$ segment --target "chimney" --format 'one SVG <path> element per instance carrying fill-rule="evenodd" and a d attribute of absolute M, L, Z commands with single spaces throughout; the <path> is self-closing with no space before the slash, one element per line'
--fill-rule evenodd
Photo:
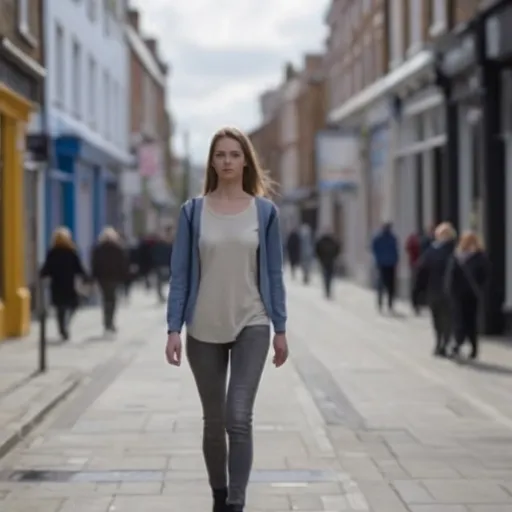
<path fill-rule="evenodd" d="M 146 45 L 151 52 L 154 57 L 158 60 L 157 51 L 157 40 L 154 38 L 147 38 L 144 40 Z"/>
<path fill-rule="evenodd" d="M 128 18 L 129 24 L 137 31 L 135 32 L 139 32 L 139 13 L 138 11 L 134 9 L 130 9 L 128 12 Z"/>

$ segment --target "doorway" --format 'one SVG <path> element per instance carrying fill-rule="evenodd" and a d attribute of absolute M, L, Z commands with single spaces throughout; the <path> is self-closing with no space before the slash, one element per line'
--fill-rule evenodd
<path fill-rule="evenodd" d="M 443 222 L 443 206 L 442 204 L 443 194 L 442 190 L 443 186 L 443 179 L 444 165 L 446 156 L 445 147 L 443 146 L 433 148 L 433 180 L 434 184 L 433 205 L 433 209 L 434 225 L 437 225 Z"/>

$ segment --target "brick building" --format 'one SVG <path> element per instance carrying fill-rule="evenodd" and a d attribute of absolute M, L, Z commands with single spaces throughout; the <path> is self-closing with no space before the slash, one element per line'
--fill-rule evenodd
<path fill-rule="evenodd" d="M 275 200 L 281 205 L 284 230 L 288 231 L 302 222 L 306 222 L 316 228 L 316 176 L 315 143 L 316 132 L 325 125 L 325 98 L 324 59 L 322 55 L 311 55 L 304 56 L 303 66 L 299 71 L 290 64 L 285 65 L 282 83 L 275 89 L 264 93 L 260 98 L 261 123 L 250 135 L 264 167 L 269 170 L 272 178 L 278 185 Z"/>
<path fill-rule="evenodd" d="M 0 277 L 0 339 L 10 336 L 19 336 L 27 333 L 30 325 L 30 307 L 31 299 L 27 283 L 27 275 L 32 269 L 32 264 L 25 268 L 25 261 L 36 261 L 34 243 L 27 249 L 27 242 L 37 238 L 34 221 L 37 214 L 32 204 L 26 204 L 26 195 L 24 170 L 27 127 L 32 114 L 39 110 L 42 94 L 42 87 L 45 71 L 42 65 L 42 0 L 27 2 L 11 0 L 0 0 L 0 163 L 0 190 L 2 194 L 0 201 L 0 250 L 1 260 Z"/>
<path fill-rule="evenodd" d="M 131 9 L 128 14 L 128 22 L 126 31 L 130 54 L 131 97 L 130 128 L 131 148 L 137 159 L 137 169 L 127 175 L 125 186 L 125 227 L 130 236 L 139 236 L 145 233 L 157 231 L 169 222 L 174 201 L 170 188 L 172 167 L 171 140 L 173 128 L 172 120 L 167 109 L 167 84 L 169 68 L 160 58 L 156 39 L 145 37 L 141 32 L 139 11 Z"/>

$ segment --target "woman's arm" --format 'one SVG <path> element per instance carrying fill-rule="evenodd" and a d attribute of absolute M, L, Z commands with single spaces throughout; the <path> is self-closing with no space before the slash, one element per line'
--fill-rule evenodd
<path fill-rule="evenodd" d="M 280 226 L 279 215 L 276 207 L 273 205 L 273 210 L 269 222 L 267 238 L 267 257 L 269 280 L 270 290 L 272 305 L 272 322 L 276 333 L 284 333 L 286 329 L 287 314 L 286 307 L 286 294 L 283 275 L 283 255 L 282 238 Z"/>
<path fill-rule="evenodd" d="M 186 212 L 186 208 L 187 202 L 181 208 L 179 216 L 178 225 L 173 247 L 170 266 L 170 287 L 168 296 L 167 311 L 167 316 L 168 332 L 180 332 L 183 326 L 186 302 L 188 297 L 189 289 L 189 275 L 192 255 L 190 251 L 192 246 L 191 231 L 191 221 Z"/>

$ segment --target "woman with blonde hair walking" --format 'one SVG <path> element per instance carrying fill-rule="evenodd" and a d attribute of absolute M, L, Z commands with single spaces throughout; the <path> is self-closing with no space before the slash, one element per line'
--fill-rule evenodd
<path fill-rule="evenodd" d="M 455 252 L 449 263 L 447 275 L 447 289 L 452 301 L 455 343 L 452 355 L 457 356 L 461 347 L 466 340 L 470 342 L 472 349 L 469 357 L 473 359 L 478 356 L 478 329 L 479 307 L 484 297 L 485 288 L 489 275 L 489 265 L 481 240 L 474 231 L 466 231 L 461 237 Z"/>
<path fill-rule="evenodd" d="M 99 285 L 102 299 L 103 311 L 103 320 L 105 332 L 109 334 L 116 332 L 115 319 L 115 315 L 117 307 L 117 295 L 120 287 L 126 280 L 129 269 L 129 262 L 120 237 L 116 230 L 112 226 L 107 226 L 102 231 L 92 252 L 91 263 L 92 275 Z"/>
<path fill-rule="evenodd" d="M 253 455 L 252 426 L 252 413 L 257 391 L 269 349 L 271 322 L 274 328 L 274 364 L 278 367 L 285 363 L 288 353 L 286 334 L 286 313 L 282 245 L 278 211 L 275 205 L 264 197 L 268 191 L 268 182 L 260 167 L 249 139 L 236 128 L 223 128 L 215 134 L 210 145 L 203 196 L 188 201 L 182 206 L 172 255 L 170 287 L 167 312 L 168 332 L 166 355 L 169 363 L 178 366 L 181 362 L 182 343 L 180 335 L 183 324 L 187 325 L 187 355 L 197 386 L 202 405 L 204 422 L 203 451 L 214 500 L 213 512 L 243 512 Z M 226 444 L 225 431 L 229 437 L 229 449 Z"/>
<path fill-rule="evenodd" d="M 69 339 L 69 323 L 79 304 L 79 295 L 77 289 L 77 277 L 81 277 L 85 282 L 88 278 L 72 239 L 71 231 L 66 227 L 61 226 L 54 231 L 52 243 L 40 272 L 41 278 L 50 278 L 51 300 L 56 310 L 56 316 L 59 332 L 64 342 Z"/>
<path fill-rule="evenodd" d="M 456 231 L 450 222 L 443 222 L 437 226 L 434 233 L 435 239 L 417 263 L 415 278 L 415 287 L 419 287 L 421 283 L 425 283 L 427 302 L 431 311 L 433 327 L 435 334 L 435 342 L 434 355 L 443 357 L 447 355 L 447 351 L 452 335 L 452 319 L 450 298 L 447 293 L 445 282 L 446 271 L 456 243 Z M 414 293 L 417 297 L 423 290 L 415 289 Z"/>

